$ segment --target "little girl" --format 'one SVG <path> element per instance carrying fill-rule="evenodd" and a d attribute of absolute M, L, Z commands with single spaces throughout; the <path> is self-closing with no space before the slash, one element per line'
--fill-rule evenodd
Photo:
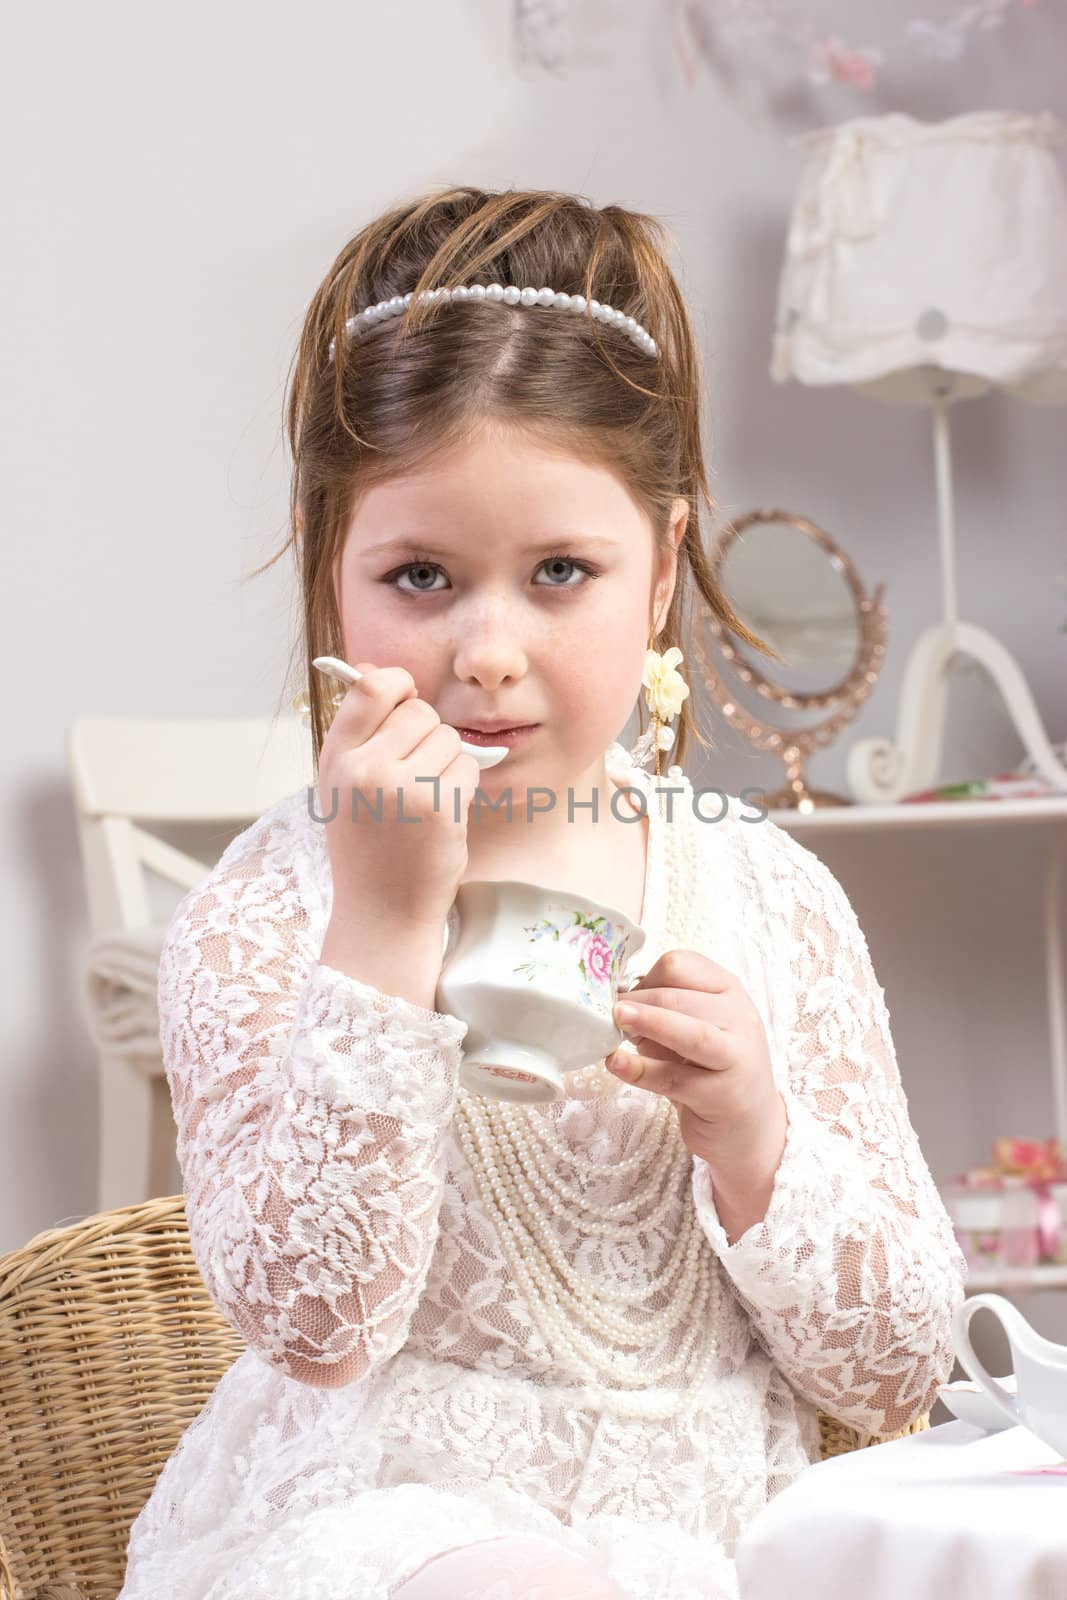
<path fill-rule="evenodd" d="M 682 765 L 693 721 L 679 662 L 701 645 L 682 620 L 694 599 L 759 649 L 718 589 L 703 550 L 700 363 L 658 220 L 562 194 L 457 188 L 396 208 L 356 234 L 331 267 L 307 311 L 288 412 L 316 779 L 243 831 L 175 912 L 160 959 L 160 1023 L 193 1251 L 214 1304 L 247 1343 L 169 1459 L 131 1531 L 122 1600 L 716 1600 L 736 1595 L 733 1550 L 749 1520 L 821 1453 L 821 1428 L 847 1424 L 861 1441 L 909 1429 L 951 1372 L 950 1326 L 966 1270 L 907 1114 L 882 991 L 847 895 L 819 859 L 739 797 L 694 788 Z M 458 1082 L 466 1025 L 433 1005 L 459 883 L 511 877 L 571 888 L 624 913 L 644 929 L 623 1049 L 568 1079 L 566 1099 L 520 1106 L 470 1092 Z M 635 752 L 615 742 L 644 686 L 653 722 Z M 310 667 L 330 653 L 365 674 L 341 694 Z M 510 753 L 484 772 L 461 744 L 479 731 Z"/>

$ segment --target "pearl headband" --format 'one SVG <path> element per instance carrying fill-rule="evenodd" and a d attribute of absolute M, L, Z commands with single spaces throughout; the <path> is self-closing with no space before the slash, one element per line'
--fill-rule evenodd
<path fill-rule="evenodd" d="M 596 300 L 543 288 L 507 286 L 494 283 L 487 286 L 479 284 L 458 286 L 452 289 L 440 288 L 421 291 L 418 298 L 429 300 L 484 300 L 512 305 L 539 306 L 581 313 L 588 307 L 594 319 L 611 324 L 627 335 L 647 354 L 658 356 L 658 347 L 648 333 L 634 318 Z M 346 320 L 346 334 L 358 336 L 379 322 L 402 314 L 415 296 L 410 292 L 364 309 Z M 329 359 L 333 360 L 335 340 L 330 340 Z"/>

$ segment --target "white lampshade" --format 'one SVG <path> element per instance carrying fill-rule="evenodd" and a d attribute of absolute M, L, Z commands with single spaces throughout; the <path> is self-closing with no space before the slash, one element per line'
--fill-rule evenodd
<path fill-rule="evenodd" d="M 997 386 L 1040 404 L 1067 403 L 1067 197 L 1054 149 L 1067 138 L 1065 126 L 1049 113 L 1036 117 L 1007 112 L 980 112 L 928 124 L 901 113 L 856 119 L 800 137 L 811 154 L 802 172 L 781 277 L 771 373 L 775 381 L 850 385 L 893 403 L 928 403 L 936 383 L 954 400 Z"/>

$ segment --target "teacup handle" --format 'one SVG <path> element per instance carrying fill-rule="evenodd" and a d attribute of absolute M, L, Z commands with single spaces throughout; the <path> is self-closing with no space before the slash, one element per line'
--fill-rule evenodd
<path fill-rule="evenodd" d="M 1010 1337 L 1010 1323 L 1018 1317 L 1017 1309 L 1002 1296 L 990 1293 L 980 1293 L 966 1298 L 957 1308 L 953 1320 L 954 1342 L 958 1358 L 971 1377 L 988 1395 L 991 1400 L 1016 1424 L 1022 1425 L 1017 1399 L 1001 1382 L 989 1373 L 974 1351 L 969 1332 L 970 1321 L 976 1310 L 985 1307 L 992 1312 Z"/>

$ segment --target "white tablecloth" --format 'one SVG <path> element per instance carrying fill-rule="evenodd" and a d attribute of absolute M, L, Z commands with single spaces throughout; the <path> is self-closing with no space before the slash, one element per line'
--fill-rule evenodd
<path fill-rule="evenodd" d="M 815 1463 L 767 1505 L 747 1528 L 735 1551 L 740 1600 L 999 1600 L 1067 1600 L 1067 1463 L 1022 1426 L 991 1434 L 957 1420 L 917 1434 Z"/>

